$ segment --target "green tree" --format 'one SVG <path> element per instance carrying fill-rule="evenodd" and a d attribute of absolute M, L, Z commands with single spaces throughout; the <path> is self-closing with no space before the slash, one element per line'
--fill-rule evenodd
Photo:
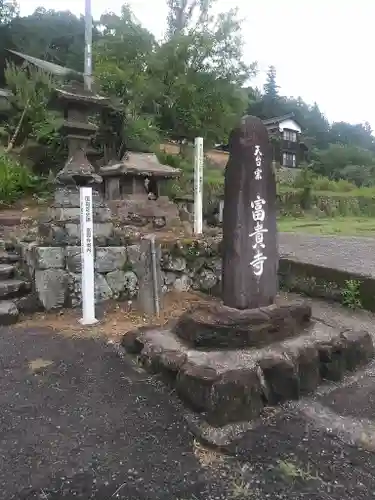
<path fill-rule="evenodd" d="M 8 63 L 5 72 L 7 86 L 12 93 L 10 100 L 12 111 L 10 119 L 0 131 L 3 139 L 7 145 L 5 151 L 9 152 L 15 148 L 19 151 L 32 142 L 42 144 L 45 150 L 49 148 L 51 167 L 52 151 L 56 151 L 60 145 L 61 139 L 58 130 L 62 124 L 62 116 L 48 109 L 48 105 L 54 85 L 52 77 L 41 70 L 30 67 L 26 71 L 17 67 L 13 63 Z"/>
<path fill-rule="evenodd" d="M 374 150 L 374 138 L 371 127 L 369 123 L 359 124 L 351 124 L 344 122 L 336 122 L 332 124 L 330 132 L 330 138 L 331 142 L 346 145 L 350 145 L 372 150 Z"/>
<path fill-rule="evenodd" d="M 367 185 L 373 182 L 373 175 L 375 163 L 375 157 L 373 152 L 355 146 L 336 144 L 330 144 L 328 148 L 324 150 L 315 150 L 314 154 L 313 169 L 316 173 L 335 179 L 344 178 L 355 182 L 359 185 Z M 363 174 L 359 174 L 362 169 Z"/>
<path fill-rule="evenodd" d="M 4 72 L 6 61 L 7 55 L 7 49 L 14 48 L 11 39 L 11 31 L 10 26 L 11 22 L 17 15 L 19 9 L 17 3 L 13 0 L 0 0 L 0 88 L 5 84 L 4 76 Z"/>
<path fill-rule="evenodd" d="M 94 71 L 96 79 L 105 93 L 114 98 L 116 111 L 106 118 L 108 128 L 106 136 L 111 143 L 108 147 L 112 155 L 121 156 L 124 148 L 137 149 L 149 149 L 159 138 L 154 118 L 157 111 L 157 99 L 161 89 L 161 85 L 150 70 L 150 60 L 157 46 L 154 36 L 139 24 L 127 4 L 122 9 L 120 16 L 113 14 L 106 14 L 101 17 L 98 27 L 102 35 L 94 44 Z"/>
<path fill-rule="evenodd" d="M 226 13 L 214 14 L 215 0 L 170 0 L 168 4 L 169 10 L 167 35 L 166 40 L 155 53 L 150 68 L 162 84 L 159 102 L 159 113 L 157 117 L 160 127 L 176 140 L 188 139 L 190 142 L 196 135 L 200 135 L 210 142 L 225 140 L 235 121 L 245 112 L 247 102 L 246 91 L 241 87 L 255 73 L 256 65 L 245 64 L 243 57 L 243 42 L 241 32 L 241 21 L 238 17 L 238 11 L 233 9 Z"/>
<path fill-rule="evenodd" d="M 168 11 L 167 28 L 167 34 L 166 32 L 167 39 L 170 39 L 177 35 L 187 35 L 191 29 L 195 29 L 197 27 L 208 23 L 209 19 L 209 10 L 212 4 L 212 0 L 167 0 Z"/>
<path fill-rule="evenodd" d="M 276 70 L 274 66 L 270 66 L 267 73 L 267 79 L 263 89 L 263 93 L 260 93 L 259 90 L 252 91 L 252 98 L 249 100 L 247 112 L 260 118 L 265 119 L 281 115 L 287 112 L 288 105 L 286 105 L 285 98 L 279 96 L 279 87 L 276 81 Z"/>
<path fill-rule="evenodd" d="M 104 91 L 118 98 L 128 128 L 136 129 L 139 138 L 139 127 L 134 120 L 147 124 L 147 135 L 158 129 L 175 139 L 192 139 L 197 135 L 201 135 L 213 143 L 226 137 L 235 120 L 244 112 L 246 105 L 246 94 L 241 87 L 245 80 L 255 72 L 254 65 L 246 65 L 242 58 L 242 43 L 240 25 L 236 11 L 216 15 L 212 13 L 213 2 L 173 0 L 169 2 L 170 13 L 168 20 L 169 24 L 166 39 L 161 43 L 157 43 L 153 36 L 137 22 L 128 6 L 123 7 L 121 16 L 107 15 L 102 17 L 100 29 L 102 36 L 95 45 L 95 71 Z"/>
<path fill-rule="evenodd" d="M 263 118 L 269 118 L 283 114 L 282 103 L 278 93 L 279 87 L 276 82 L 276 70 L 274 66 L 270 66 L 267 74 L 267 78 L 266 82 L 264 86 L 263 107 Z"/>
<path fill-rule="evenodd" d="M 69 67 L 78 71 L 82 71 L 84 63 L 84 18 L 79 19 L 74 15 L 68 11 L 63 11 L 46 10 L 40 6 L 32 15 L 25 17 L 16 17 L 11 23 L 10 28 L 12 47 L 20 52 L 64 66 Z M 94 38 L 98 35 L 94 30 Z"/>
<path fill-rule="evenodd" d="M 271 100 L 271 101 L 275 101 L 278 99 L 279 95 L 278 91 L 279 87 L 276 82 L 276 69 L 275 67 L 271 65 L 268 70 L 266 83 L 264 85 L 264 94 L 265 98 Z"/>
<path fill-rule="evenodd" d="M 144 28 L 137 22 L 128 6 L 123 6 L 120 17 L 114 14 L 104 14 L 100 20 L 100 30 L 102 35 L 94 45 L 94 68 L 95 74 L 104 91 L 110 95 L 118 97 L 129 113 L 142 111 L 150 105 L 149 96 L 153 96 L 153 78 L 149 71 L 149 64 L 150 58 L 156 46 L 156 42 L 153 35 Z"/>
<path fill-rule="evenodd" d="M 17 2 L 14 0 L 0 0 L 0 25 L 8 25 L 14 17 L 16 17 L 19 11 L 19 7 Z"/>

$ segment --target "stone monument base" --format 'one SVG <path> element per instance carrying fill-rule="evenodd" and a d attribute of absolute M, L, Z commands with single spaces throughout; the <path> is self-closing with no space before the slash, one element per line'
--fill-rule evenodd
<path fill-rule="evenodd" d="M 203 306 L 183 315 L 172 328 L 146 327 L 129 332 L 123 336 L 122 347 L 129 353 L 138 355 L 138 359 L 145 368 L 153 373 L 161 374 L 166 382 L 172 385 L 181 399 L 201 421 L 220 432 L 229 424 L 241 425 L 260 416 L 264 408 L 301 397 L 314 391 L 323 380 L 339 381 L 347 371 L 352 371 L 368 362 L 375 355 L 372 339 L 368 332 L 334 328 L 318 321 L 310 320 L 311 308 L 302 301 L 274 305 L 254 311 L 234 311 L 222 306 Z M 266 337 L 263 341 L 260 332 Z M 253 324 L 250 318 L 256 318 Z M 203 310 L 207 315 L 201 316 Z"/>
<path fill-rule="evenodd" d="M 222 348 L 231 349 L 245 347 L 260 347 L 299 334 L 304 327 L 309 323 L 311 316 L 311 308 L 306 301 L 290 301 L 280 300 L 276 303 L 262 308 L 242 310 L 231 308 L 219 303 L 210 303 L 199 305 L 188 311 L 181 316 L 174 327 L 174 333 L 189 345 L 198 349 L 217 349 Z"/>

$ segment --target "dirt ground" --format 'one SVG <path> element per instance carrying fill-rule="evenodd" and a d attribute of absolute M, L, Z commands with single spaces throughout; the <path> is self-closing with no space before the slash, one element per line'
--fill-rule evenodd
<path fill-rule="evenodd" d="M 83 327 L 79 322 L 81 315 L 81 309 L 62 310 L 58 312 L 40 313 L 30 316 L 26 316 L 18 323 L 20 327 L 43 328 L 48 328 L 67 336 L 71 337 L 92 338 L 103 338 L 118 342 L 124 334 L 128 331 L 141 326 L 150 325 L 164 325 L 168 322 L 179 317 L 182 313 L 195 304 L 199 303 L 206 302 L 210 299 L 202 294 L 189 292 L 170 292 L 163 297 L 163 306 L 159 317 L 152 317 L 142 314 L 136 307 L 136 303 L 126 302 L 122 303 L 116 302 L 110 302 L 105 304 L 105 306 L 97 306 L 97 313 L 98 325 Z"/>

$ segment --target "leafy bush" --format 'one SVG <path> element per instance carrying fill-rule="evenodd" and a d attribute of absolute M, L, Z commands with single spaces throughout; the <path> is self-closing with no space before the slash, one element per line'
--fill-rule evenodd
<path fill-rule="evenodd" d="M 145 152 L 152 152 L 160 141 L 159 130 L 154 124 L 152 119 L 144 116 L 128 116 L 124 124 L 123 134 L 124 136 L 127 149 L 134 151 Z"/>
<path fill-rule="evenodd" d="M 312 167 L 315 173 L 337 180 L 344 179 L 354 184 L 358 187 L 365 186 L 371 186 L 375 184 L 375 155 L 373 151 L 357 147 L 352 145 L 330 144 L 328 148 L 320 151 L 316 150 L 312 153 L 314 157 Z"/>
<path fill-rule="evenodd" d="M 346 179 L 352 183 L 359 187 L 361 186 L 368 187 L 374 185 L 375 181 L 375 165 L 348 165 L 340 171 L 340 176 L 344 179 Z"/>
<path fill-rule="evenodd" d="M 357 280 L 347 280 L 345 283 L 345 287 L 342 291 L 342 303 L 351 309 L 355 309 L 362 308 L 362 305 L 360 295 L 360 287 L 361 283 Z"/>
<path fill-rule="evenodd" d="M 321 175 L 317 175 L 309 168 L 305 168 L 297 175 L 292 186 L 297 189 L 301 188 L 304 189 L 309 189 L 316 192 L 331 192 L 344 193 L 351 192 L 357 189 L 357 186 L 351 182 L 345 179 L 333 180 L 327 177 Z"/>
<path fill-rule="evenodd" d="M 357 186 L 349 181 L 342 179 L 336 180 L 338 181 L 328 179 L 327 177 L 319 176 L 312 180 L 312 186 L 313 190 L 318 191 L 342 192 L 349 192 L 355 190 Z"/>
<path fill-rule="evenodd" d="M 48 187 L 48 183 L 47 179 L 42 178 L 33 174 L 29 168 L 19 163 L 16 159 L 2 151 L 0 151 L 0 204 L 11 204 L 25 195 L 34 195 L 46 192 Z"/>
<path fill-rule="evenodd" d="M 181 173 L 179 177 L 169 182 L 165 194 L 173 198 L 187 196 L 193 196 L 194 184 L 194 165 L 193 158 L 189 159 L 180 155 L 173 155 L 160 151 L 157 154 L 159 161 L 164 164 L 180 169 Z M 217 207 L 219 202 L 219 197 L 223 194 L 224 182 L 224 176 L 222 170 L 214 166 L 205 158 L 203 174 L 203 208 L 205 213 L 214 211 Z"/>

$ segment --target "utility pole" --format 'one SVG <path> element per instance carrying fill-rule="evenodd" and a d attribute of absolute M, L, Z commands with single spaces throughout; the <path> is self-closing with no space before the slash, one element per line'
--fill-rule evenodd
<path fill-rule="evenodd" d="M 92 24 L 92 17 L 91 0 L 85 0 L 85 55 L 84 78 L 85 86 L 86 90 L 92 90 Z"/>

